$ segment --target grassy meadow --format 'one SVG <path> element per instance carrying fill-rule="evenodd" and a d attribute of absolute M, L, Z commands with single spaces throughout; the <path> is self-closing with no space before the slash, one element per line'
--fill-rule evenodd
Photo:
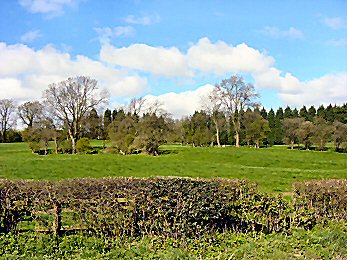
<path fill-rule="evenodd" d="M 336 153 L 332 151 L 324 152 L 299 150 L 291 150 L 284 146 L 276 146 L 268 148 L 257 149 L 245 147 L 238 148 L 232 147 L 197 147 L 174 145 L 166 145 L 161 147 L 162 155 L 155 157 L 143 155 L 131 155 L 127 156 L 111 154 L 70 155 L 52 154 L 45 156 L 32 154 L 26 143 L 10 143 L 8 144 L 0 144 L 0 178 L 17 179 L 56 180 L 67 178 L 125 176 L 145 177 L 152 176 L 181 176 L 210 178 L 214 177 L 233 178 L 242 178 L 258 183 L 259 190 L 265 192 L 292 192 L 292 182 L 316 179 L 347 178 L 347 154 Z M 93 141 L 93 146 L 102 146 L 102 141 Z"/>

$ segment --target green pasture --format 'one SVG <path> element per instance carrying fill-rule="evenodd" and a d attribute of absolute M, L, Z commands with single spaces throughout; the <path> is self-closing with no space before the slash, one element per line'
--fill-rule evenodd
<path fill-rule="evenodd" d="M 166 145 L 161 147 L 162 155 L 156 157 L 141 155 L 94 154 L 86 155 L 51 154 L 47 156 L 32 154 L 26 143 L 11 143 L 7 144 L 0 144 L 0 178 L 16 179 L 55 180 L 66 178 L 125 176 L 145 177 L 154 176 L 182 176 L 210 178 L 214 177 L 233 178 L 244 178 L 257 183 L 260 190 L 266 192 L 292 192 L 292 182 L 316 179 L 347 178 L 347 154 L 338 153 L 331 151 L 326 152 L 289 150 L 286 146 L 276 146 L 268 148 L 257 149 L 245 147 L 240 148 L 230 147 L 219 148 L 215 147 L 197 147 L 174 145 Z M 102 142 L 94 141 L 93 146 L 102 146 Z"/>

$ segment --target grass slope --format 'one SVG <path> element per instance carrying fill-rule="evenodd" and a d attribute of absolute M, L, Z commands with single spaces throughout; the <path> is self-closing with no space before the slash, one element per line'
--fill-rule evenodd
<path fill-rule="evenodd" d="M 230 147 L 220 148 L 214 147 L 194 148 L 189 146 L 169 145 L 161 147 L 164 152 L 162 156 L 154 157 L 143 155 L 135 155 L 127 156 L 108 154 L 82 155 L 54 155 L 42 156 L 31 153 L 26 143 L 13 143 L 9 144 L 0 144 L 0 178 L 17 179 L 37 179 L 56 180 L 65 178 L 88 177 L 127 176 L 145 177 L 152 176 L 176 176 L 205 177 L 244 178 L 258 183 L 260 191 L 269 192 L 290 192 L 292 188 L 292 182 L 299 181 L 317 179 L 347 178 L 347 154 L 341 154 L 333 152 L 325 152 L 289 150 L 283 146 L 260 149 L 249 148 L 245 147 L 239 148 Z M 101 143 L 94 142 L 93 144 L 101 145 Z"/>

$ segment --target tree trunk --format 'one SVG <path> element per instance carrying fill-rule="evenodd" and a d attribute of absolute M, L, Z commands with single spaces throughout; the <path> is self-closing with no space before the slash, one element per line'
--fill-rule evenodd
<path fill-rule="evenodd" d="M 294 141 L 291 141 L 291 150 L 295 149 L 294 148 Z"/>
<path fill-rule="evenodd" d="M 215 125 L 216 131 L 216 135 L 217 143 L 218 147 L 221 147 L 219 133 L 219 127 L 216 119 L 213 119 Z"/>
<path fill-rule="evenodd" d="M 240 147 L 239 142 L 239 131 L 237 130 L 235 130 L 235 141 L 236 141 L 235 145 L 238 149 Z"/>
<path fill-rule="evenodd" d="M 55 153 L 58 154 L 58 145 L 57 138 L 54 138 L 55 148 Z"/>

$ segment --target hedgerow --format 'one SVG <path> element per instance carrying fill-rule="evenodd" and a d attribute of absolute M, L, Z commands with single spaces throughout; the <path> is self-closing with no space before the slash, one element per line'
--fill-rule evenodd
<path fill-rule="evenodd" d="M 39 233 L 53 233 L 57 236 L 63 234 L 75 233 L 80 231 L 99 236 L 118 237 L 131 237 L 158 236 L 176 239 L 197 238 L 217 232 L 232 231 L 245 233 L 250 232 L 256 232 L 269 233 L 287 231 L 292 227 L 300 227 L 311 228 L 317 223 L 327 219 L 346 220 L 346 206 L 347 198 L 346 186 L 347 180 L 338 180 L 300 183 L 295 185 L 294 204 L 290 204 L 280 196 L 258 193 L 255 184 L 245 180 L 222 179 L 162 178 L 112 178 L 94 179 L 90 178 L 55 181 L 0 180 L 0 232 L 7 233 L 15 233 L 27 231 Z"/>

